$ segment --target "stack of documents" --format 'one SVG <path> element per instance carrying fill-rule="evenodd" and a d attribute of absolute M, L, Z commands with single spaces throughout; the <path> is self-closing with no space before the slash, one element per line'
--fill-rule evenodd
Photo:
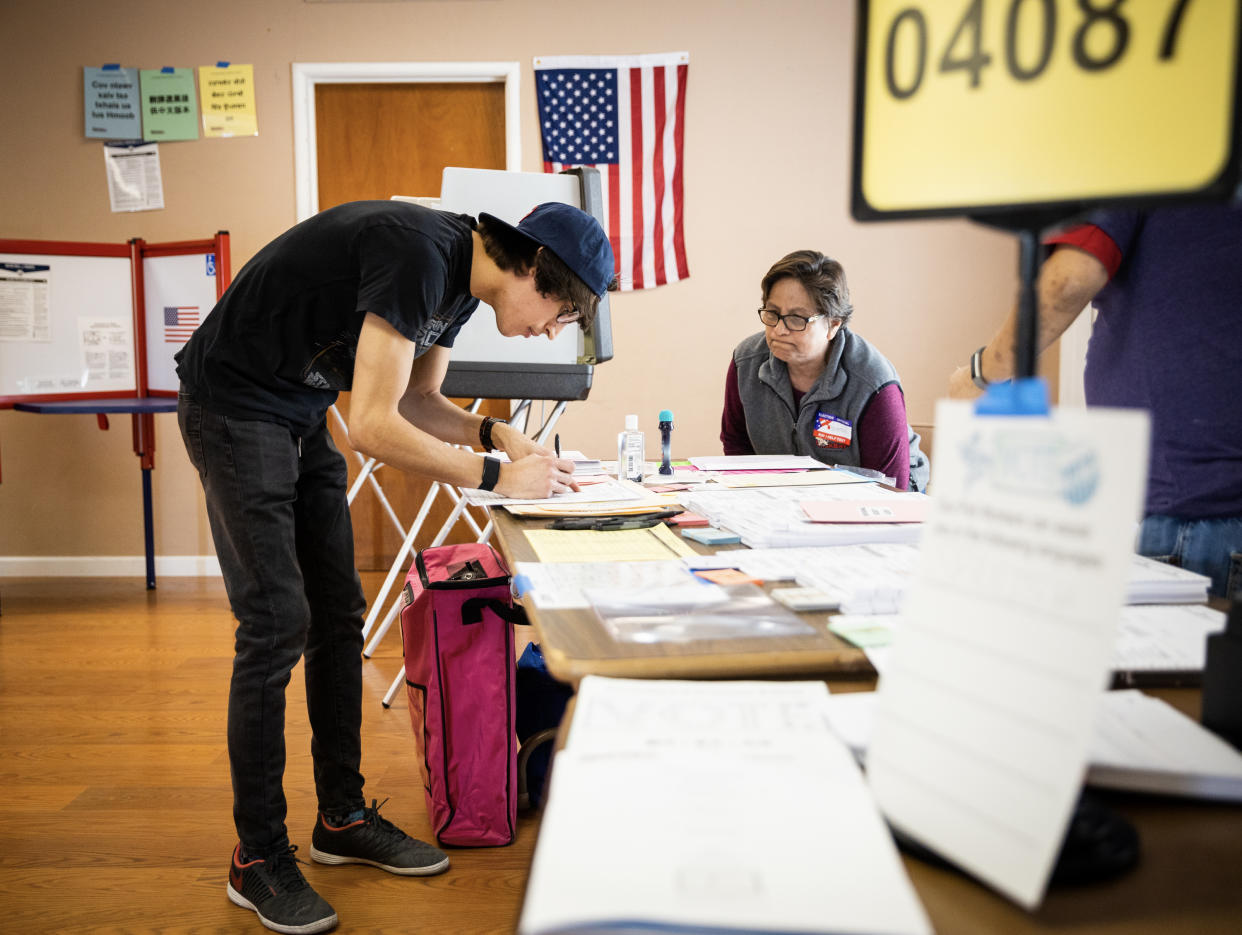
<path fill-rule="evenodd" d="M 896 613 L 908 583 L 913 577 L 918 550 L 911 545 L 880 543 L 859 545 L 734 550 L 707 556 L 696 556 L 683 560 L 688 568 L 735 567 L 755 578 L 768 582 L 793 581 L 805 587 L 812 587 L 829 598 L 828 606 L 846 613 Z"/>
<path fill-rule="evenodd" d="M 721 639 L 727 640 L 812 634 L 812 627 L 795 614 L 780 605 L 754 584 L 719 585 L 688 575 L 688 581 L 676 585 L 638 590 L 627 587 L 586 588 L 584 592 L 605 630 L 618 642 L 661 643 Z"/>
<path fill-rule="evenodd" d="M 1207 600 L 1210 578 L 1185 569 L 1140 556 L 1135 556 L 1131 571 L 1127 596 L 1128 602 L 1135 604 L 1184 603 L 1201 603 Z"/>
<path fill-rule="evenodd" d="M 1117 646 L 1112 665 L 1113 671 L 1125 681 L 1134 684 L 1159 680 L 1196 681 L 1205 668 L 1207 637 L 1225 628 L 1226 615 L 1203 604 L 1126 606 L 1122 611 Z"/>
<path fill-rule="evenodd" d="M 590 475 L 604 474 L 604 471 L 601 460 L 588 458 L 583 452 L 575 450 L 565 450 L 560 453 L 560 458 L 570 460 L 574 463 L 574 470 L 575 474 Z"/>
<path fill-rule="evenodd" d="M 657 930 L 675 932 L 889 933 L 895 935 L 930 933 L 931 928 L 853 758 L 827 724 L 828 689 L 820 682 L 690 682 L 591 678 L 582 680 L 567 746 L 557 755 L 518 930 L 523 935 L 577 932 L 614 933 Z"/>
<path fill-rule="evenodd" d="M 809 456 L 785 455 L 747 455 L 745 456 L 708 456 L 691 458 L 690 463 L 700 471 L 801 471 L 826 469 L 827 465 Z"/>
<path fill-rule="evenodd" d="M 764 581 L 793 581 L 835 597 L 837 609 L 850 614 L 897 614 L 914 577 L 920 551 L 913 545 L 897 543 L 879 543 L 864 545 L 835 545 L 737 550 L 686 559 L 689 568 L 734 567 Z M 1207 600 L 1208 577 L 1136 555 L 1131 558 L 1126 593 L 1126 603 L 1201 603 Z M 737 496 L 736 492 L 694 496 L 697 501 L 711 503 L 715 497 Z"/>
<path fill-rule="evenodd" d="M 912 498 L 926 498 L 923 494 L 895 493 L 870 482 L 827 486 L 771 487 L 726 490 L 698 490 L 685 495 L 683 501 L 687 508 L 709 518 L 713 525 L 739 533 L 743 543 L 753 548 L 843 545 L 863 543 L 911 543 L 919 541 L 921 523 L 819 523 L 810 521 L 801 503 L 807 501 L 891 499 L 895 503 Z"/>
<path fill-rule="evenodd" d="M 1134 689 L 1105 692 L 1090 749 L 1086 783 L 1093 786 L 1159 794 L 1242 802 L 1242 755 L 1230 745 L 1171 706 Z M 827 714 L 836 733 L 862 760 L 870 741 L 876 692 L 859 692 L 831 695 Z"/>
<path fill-rule="evenodd" d="M 692 583 L 692 576 L 681 560 L 669 558 L 664 560 L 560 562 L 516 562 L 514 569 L 514 585 L 522 599 L 532 600 L 540 610 L 590 607 L 590 603 L 583 590 L 590 588 L 623 588 L 641 592 Z"/>
<path fill-rule="evenodd" d="M 1182 684 L 1198 683 L 1206 663 L 1206 642 L 1209 635 L 1224 630 L 1227 615 L 1202 604 L 1129 605 L 1122 608 L 1116 642 L 1110 664 L 1115 684 L 1131 685 Z M 887 666 L 887 649 L 905 623 L 903 614 L 846 614 L 835 615 L 829 622 L 829 630 L 865 650 L 873 666 L 880 672 Z"/>
<path fill-rule="evenodd" d="M 562 493 L 546 498 L 510 498 L 493 491 L 484 491 L 476 489 L 463 489 L 462 494 L 470 505 L 491 507 L 512 504 L 549 504 L 586 503 L 612 501 L 630 501 L 644 497 L 645 493 L 640 487 L 619 481 L 614 478 L 606 478 L 597 483 L 584 485 L 580 491 Z"/>

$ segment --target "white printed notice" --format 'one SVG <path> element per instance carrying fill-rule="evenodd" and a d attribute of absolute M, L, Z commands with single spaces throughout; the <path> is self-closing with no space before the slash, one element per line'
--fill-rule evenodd
<path fill-rule="evenodd" d="M 1047 417 L 976 416 L 971 403 L 942 401 L 936 409 L 937 475 L 905 617 L 879 685 L 879 709 L 867 767 L 872 789 L 889 822 L 1030 910 L 1040 904 L 1082 783 L 1102 688 L 1107 684 L 1143 493 L 1148 434 L 1147 414 L 1131 410 L 1064 410 Z"/>
<path fill-rule="evenodd" d="M 78 323 L 84 377 L 81 386 L 98 390 L 132 388 L 135 382 L 134 371 L 132 327 L 128 321 L 115 319 L 80 317 Z"/>
<path fill-rule="evenodd" d="M 25 342 L 50 342 L 51 334 L 48 293 L 51 276 L 49 265 L 6 262 L 0 264 L 0 341 Z"/>
<path fill-rule="evenodd" d="M 128 212 L 160 209 L 165 208 L 158 148 L 157 143 L 122 142 L 113 143 L 104 144 L 104 151 L 111 208 L 112 212 Z"/>

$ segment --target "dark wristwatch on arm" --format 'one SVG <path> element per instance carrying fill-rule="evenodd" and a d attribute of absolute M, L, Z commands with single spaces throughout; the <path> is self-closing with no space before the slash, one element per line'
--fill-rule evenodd
<path fill-rule="evenodd" d="M 484 457 L 482 479 L 478 489 L 484 491 L 493 491 L 498 483 L 500 475 L 501 462 L 498 458 L 490 457 Z"/>
<path fill-rule="evenodd" d="M 986 390 L 991 384 L 982 374 L 982 355 L 986 345 L 976 350 L 971 357 L 970 364 L 970 373 L 972 381 L 976 387 L 982 390 Z"/>
<path fill-rule="evenodd" d="M 495 424 L 508 424 L 503 420 L 488 416 L 484 416 L 479 428 L 479 439 L 481 445 L 485 451 L 493 451 L 497 448 L 492 439 L 492 430 Z"/>

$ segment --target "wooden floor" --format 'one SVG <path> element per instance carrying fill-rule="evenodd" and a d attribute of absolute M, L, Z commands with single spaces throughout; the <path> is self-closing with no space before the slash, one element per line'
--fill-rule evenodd
<path fill-rule="evenodd" d="M 210 933 L 264 931 L 253 913 L 231 905 L 225 895 L 227 869 L 235 838 L 224 727 L 234 625 L 221 584 L 215 579 L 165 578 L 149 593 L 140 579 L 0 579 L 0 931 L 7 933 Z M 514 931 L 533 846 L 535 818 L 522 817 L 516 842 L 507 848 L 450 850 L 453 866 L 444 876 L 405 879 L 365 867 L 328 867 L 308 861 L 315 803 L 300 665 L 289 688 L 287 789 L 290 832 L 310 881 L 338 912 L 341 932 L 489 933 Z M 382 813 L 416 837 L 431 840 L 403 695 L 386 711 L 379 702 L 400 666 L 400 637 L 393 631 L 372 660 L 364 661 L 363 766 L 368 797 L 391 798 Z M 383 576 L 363 576 L 369 598 Z"/>

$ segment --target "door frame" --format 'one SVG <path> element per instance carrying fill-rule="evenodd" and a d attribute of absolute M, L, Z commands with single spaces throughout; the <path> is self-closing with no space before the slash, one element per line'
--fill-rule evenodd
<path fill-rule="evenodd" d="M 521 170 L 520 97 L 520 62 L 439 62 L 427 63 L 405 62 L 387 63 L 363 62 L 359 63 L 292 63 L 293 127 L 295 154 L 296 205 L 298 223 L 314 215 L 319 209 L 315 99 L 315 86 L 324 83 L 474 83 L 501 82 L 505 85 L 506 169 L 513 172 Z"/>

